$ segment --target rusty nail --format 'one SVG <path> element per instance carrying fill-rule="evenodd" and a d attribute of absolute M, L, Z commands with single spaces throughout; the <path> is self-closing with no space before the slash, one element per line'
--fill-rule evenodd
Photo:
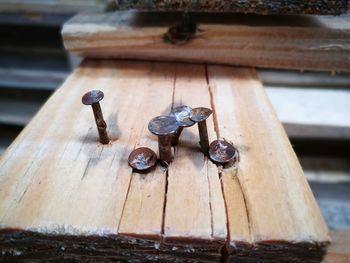
<path fill-rule="evenodd" d="M 109 143 L 109 139 L 107 133 L 107 126 L 105 121 L 104 121 L 102 112 L 99 101 L 100 101 L 104 98 L 104 94 L 102 91 L 98 90 L 91 90 L 83 95 L 82 99 L 82 103 L 85 105 L 91 105 L 94 115 L 99 135 L 99 139 L 102 144 L 107 144 Z"/>
<path fill-rule="evenodd" d="M 206 120 L 212 113 L 211 109 L 202 107 L 192 109 L 190 116 L 190 119 L 198 123 L 199 134 L 200 138 L 200 144 L 202 151 L 205 155 L 207 155 L 209 150 L 209 142 L 207 129 Z"/>
<path fill-rule="evenodd" d="M 130 154 L 128 158 L 128 162 L 131 167 L 135 170 L 139 172 L 147 172 L 153 168 L 157 162 L 157 158 L 155 152 L 150 149 L 146 147 L 139 147 L 141 148 L 134 149 Z"/>
<path fill-rule="evenodd" d="M 235 147 L 224 139 L 219 139 L 214 141 L 210 144 L 209 151 L 209 155 L 211 160 L 216 163 L 228 166 L 231 166 L 235 163 L 237 159 L 237 151 Z"/>
<path fill-rule="evenodd" d="M 149 122 L 148 127 L 149 131 L 155 135 L 158 136 L 158 142 L 159 152 L 161 163 L 162 165 L 166 165 L 167 166 L 172 160 L 171 143 L 172 137 L 176 132 L 178 128 L 178 124 L 175 118 L 170 116 L 159 116 L 154 118 Z"/>
<path fill-rule="evenodd" d="M 192 108 L 188 106 L 182 105 L 184 106 L 179 106 L 171 110 L 170 116 L 174 117 L 178 123 L 179 128 L 175 134 L 172 139 L 172 144 L 173 146 L 178 144 L 179 138 L 184 128 L 192 126 L 196 123 L 190 119 L 190 114 L 192 110 Z"/>

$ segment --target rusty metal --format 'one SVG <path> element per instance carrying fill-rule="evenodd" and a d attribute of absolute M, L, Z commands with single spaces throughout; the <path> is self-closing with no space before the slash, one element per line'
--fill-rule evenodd
<path fill-rule="evenodd" d="M 156 165 L 157 159 L 155 152 L 150 149 L 146 147 L 141 147 L 136 149 L 131 152 L 128 158 L 128 162 L 131 167 L 136 171 L 141 172 L 147 172 L 149 171 Z"/>
<path fill-rule="evenodd" d="M 108 144 L 109 140 L 107 132 L 107 126 L 105 121 L 104 120 L 101 108 L 99 102 L 104 98 L 104 94 L 102 91 L 98 90 L 93 90 L 84 94 L 82 98 L 82 102 L 84 105 L 88 105 L 92 106 L 92 108 L 99 135 L 99 141 L 103 144 Z"/>
<path fill-rule="evenodd" d="M 161 163 L 162 164 L 168 165 L 172 160 L 173 156 L 172 158 L 171 143 L 172 137 L 176 132 L 178 128 L 178 123 L 174 117 L 168 116 L 159 116 L 154 118 L 149 122 L 148 127 L 149 131 L 155 135 L 158 136 L 158 144 Z"/>
<path fill-rule="evenodd" d="M 209 151 L 209 153 L 210 159 L 214 162 L 218 164 L 225 165 L 233 165 L 237 160 L 237 151 L 235 147 L 230 143 L 223 139 L 219 139 L 214 141 L 210 144 Z"/>
<path fill-rule="evenodd" d="M 187 12 L 183 12 L 182 18 L 181 22 L 174 26 L 170 27 L 166 33 L 165 35 L 164 33 L 163 39 L 165 42 L 169 42 L 173 44 L 184 44 L 191 40 L 197 31 L 197 25 L 190 18 Z"/>
<path fill-rule="evenodd" d="M 198 127 L 200 139 L 200 144 L 202 151 L 205 155 L 208 155 L 209 147 L 209 142 L 207 129 L 206 120 L 212 113 L 211 109 L 202 107 L 192 109 L 190 116 L 190 119 L 198 123 Z"/>
<path fill-rule="evenodd" d="M 172 139 L 172 144 L 173 146 L 178 144 L 179 138 L 184 128 L 192 126 L 196 123 L 190 119 L 190 114 L 192 110 L 192 108 L 188 106 L 184 105 L 173 108 L 171 111 L 170 116 L 174 117 L 178 123 L 179 128 L 175 134 Z"/>

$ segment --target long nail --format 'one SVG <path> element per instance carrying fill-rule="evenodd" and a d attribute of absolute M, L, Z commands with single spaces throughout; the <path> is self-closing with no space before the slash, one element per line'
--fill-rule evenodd
<path fill-rule="evenodd" d="M 207 129 L 206 120 L 212 113 L 213 112 L 209 109 L 203 107 L 193 108 L 190 115 L 190 119 L 198 123 L 199 134 L 200 138 L 200 144 L 202 151 L 205 155 L 208 155 L 209 149 L 209 142 Z"/>
<path fill-rule="evenodd" d="M 167 165 L 172 161 L 173 157 L 172 158 L 171 143 L 172 137 L 176 132 L 179 126 L 175 118 L 170 116 L 159 116 L 154 118 L 149 122 L 148 127 L 149 131 L 155 135 L 158 136 L 158 142 L 159 152 L 161 163 Z"/>
<path fill-rule="evenodd" d="M 100 101 L 104 98 L 104 94 L 102 91 L 98 90 L 92 90 L 83 95 L 82 99 L 82 103 L 85 105 L 91 105 L 92 107 L 93 112 L 99 135 L 99 141 L 103 144 L 108 144 L 109 140 L 107 132 L 107 126 L 105 121 L 104 120 L 102 112 L 99 101 Z"/>
<path fill-rule="evenodd" d="M 174 146 L 178 144 L 179 138 L 184 128 L 192 126 L 196 123 L 190 119 L 190 114 L 192 110 L 192 108 L 188 106 L 183 105 L 172 109 L 170 113 L 170 116 L 174 117 L 178 123 L 179 128 L 173 137 L 172 141 L 172 145 Z"/>

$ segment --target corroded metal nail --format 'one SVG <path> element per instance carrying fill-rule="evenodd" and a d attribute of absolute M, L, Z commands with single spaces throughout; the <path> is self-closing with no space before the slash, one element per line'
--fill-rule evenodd
<path fill-rule="evenodd" d="M 154 167 L 157 161 L 157 158 L 155 152 L 150 149 L 146 147 L 139 147 L 141 148 L 134 149 L 130 154 L 128 158 L 128 162 L 131 167 L 135 170 L 139 172 L 146 172 L 150 170 Z"/>
<path fill-rule="evenodd" d="M 173 44 L 184 44 L 191 40 L 194 36 L 197 31 L 197 25 L 190 19 L 189 14 L 187 12 L 183 13 L 183 14 L 181 22 L 174 26 L 170 27 L 166 33 L 163 37 L 163 41 L 169 42 Z"/>
<path fill-rule="evenodd" d="M 107 126 L 105 121 L 104 121 L 102 112 L 99 101 L 100 101 L 104 98 L 104 94 L 102 91 L 98 90 L 92 90 L 83 95 L 82 99 L 82 103 L 85 105 L 91 105 L 94 115 L 99 135 L 99 139 L 102 144 L 107 144 L 109 143 L 109 139 L 107 133 Z"/>
<path fill-rule="evenodd" d="M 170 116 L 159 116 L 154 118 L 149 122 L 148 127 L 149 131 L 155 135 L 158 136 L 158 142 L 160 158 L 162 164 L 168 165 L 172 160 L 171 143 L 172 137 L 176 132 L 178 128 L 178 124 L 175 118 Z"/>
<path fill-rule="evenodd" d="M 229 166 L 233 165 L 237 160 L 237 153 L 238 153 L 235 147 L 224 139 L 219 139 L 214 141 L 210 144 L 209 151 L 209 155 L 211 160 L 215 163 L 224 165 Z"/>
<path fill-rule="evenodd" d="M 207 129 L 206 120 L 212 113 L 211 109 L 202 107 L 192 109 L 190 116 L 190 119 L 198 123 L 199 134 L 200 138 L 200 144 L 202 151 L 205 155 L 207 155 L 209 150 L 209 142 Z"/>
<path fill-rule="evenodd" d="M 178 144 L 178 141 L 183 129 L 183 128 L 192 126 L 196 123 L 190 119 L 190 114 L 192 110 L 192 108 L 188 106 L 183 105 L 172 109 L 171 111 L 170 116 L 174 117 L 178 123 L 179 128 L 175 134 L 172 139 L 172 144 L 173 146 Z"/>

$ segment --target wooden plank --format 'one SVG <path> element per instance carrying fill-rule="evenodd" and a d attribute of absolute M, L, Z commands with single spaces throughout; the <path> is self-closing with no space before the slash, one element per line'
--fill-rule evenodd
<path fill-rule="evenodd" d="M 102 12 L 107 10 L 110 3 L 106 0 L 48 0 L 50 1 L 44 0 L 1 0 L 0 11 L 3 12 L 15 12 L 38 13 L 46 13 L 73 14 L 79 12 Z"/>
<path fill-rule="evenodd" d="M 2 259 L 63 260 L 108 260 L 155 261 L 216 262 L 224 256 L 223 246 L 228 247 L 231 257 L 248 261 L 266 254 L 260 262 L 280 261 L 287 257 L 299 262 L 306 258 L 320 261 L 324 243 L 328 242 L 327 230 L 297 160 L 253 70 L 200 65 L 120 61 L 94 61 L 84 62 L 54 94 L 6 152 L 0 162 L 0 247 Z M 238 170 L 224 170 L 220 181 L 220 171 L 199 152 L 197 126 L 185 130 L 175 151 L 175 159 L 166 173 L 159 168 L 149 175 L 134 174 L 127 164 L 127 155 L 137 146 L 149 146 L 155 150 L 158 139 L 147 131 L 147 123 L 155 115 L 168 113 L 172 106 L 180 104 L 212 107 L 215 113 L 208 120 L 208 128 L 211 140 L 222 135 L 233 141 L 240 151 L 241 159 Z M 112 140 L 109 145 L 98 145 L 96 128 L 90 109 L 81 104 L 81 96 L 88 90 L 101 88 L 106 95 L 101 104 Z M 298 254 L 306 247 L 311 250 L 306 254 Z"/>
<path fill-rule="evenodd" d="M 85 57 L 123 58 L 196 62 L 204 62 L 261 67 L 308 70 L 345 71 L 350 72 L 350 62 L 347 58 L 350 53 L 349 39 L 350 31 L 350 20 L 348 15 L 337 17 L 299 17 L 241 16 L 206 14 L 193 14 L 192 20 L 197 22 L 198 29 L 193 38 L 184 44 L 174 44 L 164 41 L 163 37 L 169 27 L 180 22 L 181 16 L 174 14 L 164 14 L 140 13 L 131 11 L 96 15 L 79 15 L 68 21 L 64 26 L 62 31 L 65 47 L 70 51 Z"/>
<path fill-rule="evenodd" d="M 323 262 L 326 263 L 347 263 L 349 262 L 350 254 L 350 232 L 348 231 L 343 231 L 337 230 L 339 231 L 331 231 L 330 233 L 332 240 L 332 244 L 329 249 L 328 253 L 325 258 Z"/>
<path fill-rule="evenodd" d="M 342 89 L 350 87 L 350 74 L 346 73 L 342 74 L 333 74 L 329 72 L 306 72 L 291 70 L 280 70 L 262 69 L 258 69 L 257 71 L 260 79 L 265 86 L 272 87 L 290 87 L 325 88 Z"/>
<path fill-rule="evenodd" d="M 346 89 L 319 88 L 319 87 L 310 88 L 296 87 L 291 88 L 287 86 L 273 87 L 266 86 L 266 91 L 271 102 L 278 116 L 279 120 L 283 123 L 288 135 L 293 138 L 311 138 L 334 139 L 350 139 L 350 120 L 348 116 L 350 115 L 350 91 Z"/>
<path fill-rule="evenodd" d="M 164 210 L 167 178 L 165 169 L 157 167 L 156 170 L 149 174 L 132 173 L 132 177 L 119 228 L 119 233 L 127 239 L 129 243 L 135 243 L 135 239 L 149 240 L 147 245 L 141 245 L 144 252 L 152 253 L 152 251 L 156 251 L 155 247 L 159 247 L 163 230 L 163 214 Z M 145 91 L 154 98 L 143 101 L 141 112 L 139 117 L 144 123 L 140 122 L 142 128 L 135 143 L 134 147 L 148 147 L 158 152 L 157 138 L 150 133 L 147 128 L 147 120 L 151 119 L 155 116 L 162 115 L 164 110 L 168 108 L 172 100 L 173 92 L 173 82 L 175 77 L 174 66 L 169 64 L 154 64 L 148 76 L 153 80 L 149 81 L 147 89 L 140 88 L 137 96 L 143 97 Z M 133 85 L 137 86 L 140 79 L 135 79 Z M 155 94 L 163 98 L 162 100 L 155 102 L 158 97 L 154 96 Z M 157 253 L 153 260 L 158 260 Z"/>
<path fill-rule="evenodd" d="M 217 117 L 219 135 L 234 143 L 240 152 L 240 161 L 237 171 L 224 171 L 222 177 L 229 177 L 230 181 L 224 181 L 224 189 L 226 184 L 237 184 L 237 179 L 241 189 L 247 215 L 247 222 L 241 227 L 249 226 L 249 238 L 245 237 L 244 241 L 249 245 L 253 244 L 257 248 L 255 252 L 240 252 L 235 243 L 235 236 L 240 232 L 246 233 L 246 230 L 230 229 L 230 247 L 232 254 L 229 261 L 258 257 L 263 262 L 284 262 L 311 260 L 312 257 L 322 259 L 322 248 L 328 240 L 327 228 L 309 187 L 304 177 L 301 167 L 284 131 L 274 112 L 263 88 L 256 75 L 255 70 L 240 69 L 218 66 L 208 66 L 209 84 L 213 94 L 213 107 Z M 227 206 L 237 206 L 233 198 L 225 199 Z M 298 253 L 304 253 L 306 257 L 302 260 L 298 259 Z M 228 214 L 229 222 L 232 215 Z M 303 241 L 304 244 L 294 245 Z M 270 247 L 275 247 L 272 252 Z"/>
<path fill-rule="evenodd" d="M 162 251 L 161 259 L 165 261 L 171 260 L 175 258 L 183 260 L 195 259 L 201 254 L 207 255 L 202 259 L 216 258 L 214 259 L 219 260 L 221 256 L 221 249 L 227 236 L 225 207 L 216 166 L 211 163 L 201 152 L 198 144 L 199 140 L 197 124 L 183 131 L 179 144 L 175 149 L 174 162 L 170 165 L 168 173 L 167 200 L 164 223 L 164 245 L 161 247 Z M 207 85 L 205 67 L 204 65 L 194 65 L 178 64 L 175 68 L 176 77 L 174 83 L 174 106 L 187 105 L 194 107 L 202 106 L 210 108 L 210 96 Z M 213 140 L 216 136 L 214 130 L 213 122 L 211 120 L 208 124 L 209 137 Z M 174 256 L 174 250 L 174 246 L 178 255 Z"/>
<path fill-rule="evenodd" d="M 229 0 L 223 1 L 219 0 L 207 1 L 191 1 L 175 0 L 171 1 L 163 0 L 154 1 L 144 0 L 131 1 L 123 0 L 118 0 L 119 8 L 124 9 L 131 8 L 145 10 L 170 11 L 192 11 L 199 12 L 197 11 L 212 12 L 234 12 L 247 13 L 270 14 L 325 14 L 335 14 L 346 13 L 348 6 L 347 0 L 337 1 L 305 1 L 297 2 L 288 0 L 276 1 L 263 1 L 243 0 L 239 1 L 235 0 Z"/>

